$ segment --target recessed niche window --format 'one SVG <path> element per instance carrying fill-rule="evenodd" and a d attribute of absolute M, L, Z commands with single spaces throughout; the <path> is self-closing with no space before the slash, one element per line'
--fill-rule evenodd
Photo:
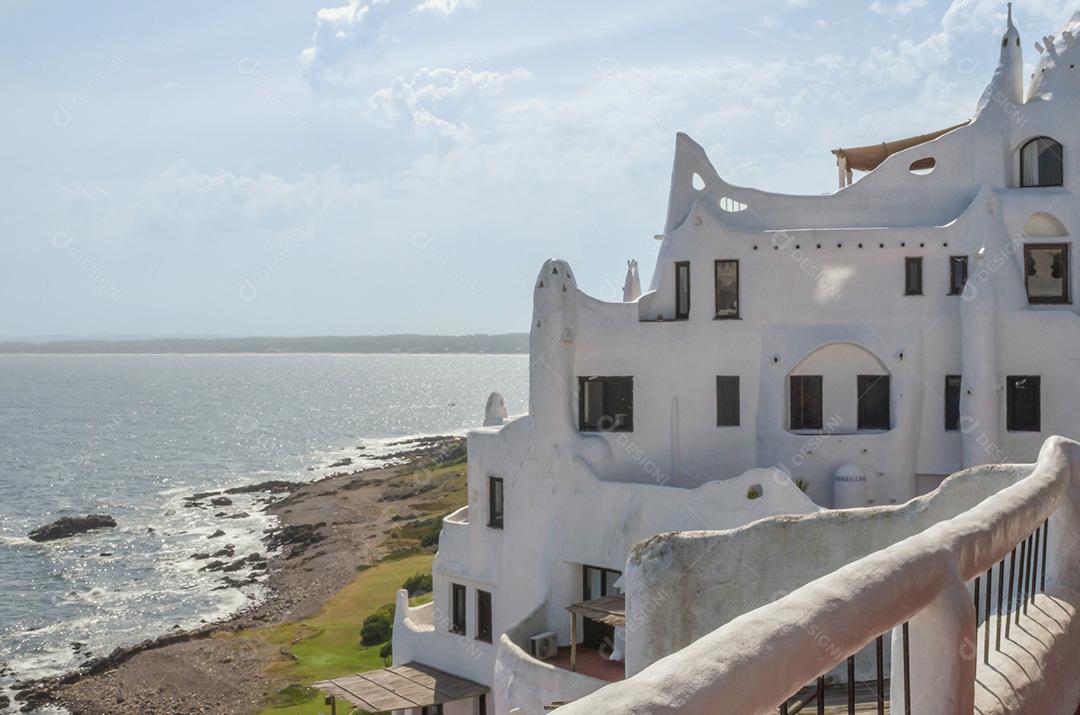
<path fill-rule="evenodd" d="M 492 643 L 492 600 L 491 593 L 483 590 L 478 589 L 476 593 L 477 595 L 477 628 L 476 639 L 488 643 Z"/>
<path fill-rule="evenodd" d="M 675 320 L 684 320 L 688 319 L 690 311 L 690 262 L 686 261 L 681 261 L 675 263 L 675 289 L 676 297 Z"/>
<path fill-rule="evenodd" d="M 923 264 L 922 257 L 905 257 L 905 296 L 917 296 L 923 294 Z"/>
<path fill-rule="evenodd" d="M 944 429 L 947 431 L 958 431 L 960 427 L 960 410 L 962 378 L 958 375 L 947 375 L 945 379 L 944 402 Z"/>
<path fill-rule="evenodd" d="M 705 189 L 706 185 L 703 178 L 697 173 L 692 174 L 692 180 L 691 182 L 694 189 L 700 191 Z"/>
<path fill-rule="evenodd" d="M 1061 144 L 1049 137 L 1040 137 L 1031 140 L 1024 145 L 1020 152 L 1021 168 L 1021 187 L 1055 187 L 1063 185 L 1064 164 L 1063 159 L 1063 148 Z"/>
<path fill-rule="evenodd" d="M 1007 427 L 1009 431 L 1028 431 L 1037 432 L 1041 431 L 1041 378 L 1037 376 L 1008 376 L 1007 381 Z"/>
<path fill-rule="evenodd" d="M 822 393 L 823 377 L 819 375 L 793 375 L 789 377 L 790 397 L 790 427 L 791 431 L 814 430 L 821 430 L 823 425 L 823 397 Z"/>
<path fill-rule="evenodd" d="M 716 260 L 715 265 L 715 319 L 738 319 L 740 315 L 739 294 L 739 260 Z"/>
<path fill-rule="evenodd" d="M 457 634 L 465 634 L 467 629 L 466 596 L 466 586 L 461 584 L 451 583 L 451 619 L 450 632 Z"/>
<path fill-rule="evenodd" d="M 1069 244 L 1027 244 L 1024 249 L 1025 271 L 1025 282 L 1029 303 L 1034 304 L 1058 304 L 1069 303 Z"/>
<path fill-rule="evenodd" d="M 740 385 L 738 376 L 717 376 L 716 381 L 717 409 L 717 426 L 740 426 Z"/>
<path fill-rule="evenodd" d="M 857 375 L 857 427 L 861 430 L 891 430 L 890 401 L 890 377 L 886 375 Z"/>
<path fill-rule="evenodd" d="M 967 256 L 951 256 L 949 260 L 949 295 L 958 295 L 962 294 L 968 278 L 968 260 Z"/>
<path fill-rule="evenodd" d="M 496 477 L 489 477 L 489 513 L 488 526 L 493 528 L 502 529 L 504 525 L 504 482 L 502 478 Z"/>
<path fill-rule="evenodd" d="M 579 423 L 581 431 L 603 432 L 633 432 L 633 377 L 579 377 Z"/>

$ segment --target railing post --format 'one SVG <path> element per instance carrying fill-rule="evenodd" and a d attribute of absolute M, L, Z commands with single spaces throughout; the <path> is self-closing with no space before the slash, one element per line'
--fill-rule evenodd
<path fill-rule="evenodd" d="M 975 678 L 978 655 L 975 608 L 972 597 L 960 575 L 954 571 L 941 595 L 909 621 L 910 705 L 909 711 L 921 715 L 970 715 L 974 709 Z M 903 630 L 899 626 L 893 629 L 890 693 L 890 713 L 904 713 L 906 707 L 903 666 Z"/>

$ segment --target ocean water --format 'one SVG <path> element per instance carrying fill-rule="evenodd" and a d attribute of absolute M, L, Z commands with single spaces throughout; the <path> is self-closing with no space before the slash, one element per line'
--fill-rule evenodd
<path fill-rule="evenodd" d="M 119 646 L 226 616 L 261 596 L 260 586 L 219 590 L 221 575 L 200 573 L 190 554 L 235 544 L 237 556 L 263 549 L 258 539 L 271 520 L 258 512 L 260 494 L 236 495 L 224 512 L 250 516 L 232 519 L 213 516 L 218 510 L 183 508 L 183 498 L 193 493 L 273 479 L 309 480 L 328 473 L 328 465 L 348 455 L 357 467 L 383 464 L 382 456 L 403 448 L 390 444 L 410 436 L 456 433 L 481 424 L 487 395 L 495 389 L 506 397 L 511 414 L 527 410 L 527 356 L 478 355 L 0 355 L 0 673 L 0 690 L 16 678 L 36 677 L 67 670 L 93 655 L 104 655 Z M 25 538 L 28 531 L 62 516 L 105 512 L 118 520 L 117 528 L 38 545 Z M 207 537 L 220 527 L 227 535 L 208 542 Z"/>

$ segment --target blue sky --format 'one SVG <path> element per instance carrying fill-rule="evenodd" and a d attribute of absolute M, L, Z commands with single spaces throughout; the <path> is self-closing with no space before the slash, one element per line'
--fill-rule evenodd
<path fill-rule="evenodd" d="M 663 220 L 675 131 L 686 131 L 704 146 L 722 176 L 736 183 L 801 194 L 834 190 L 837 176 L 830 148 L 876 142 L 940 128 L 968 118 L 995 65 L 1006 5 L 985 0 L 760 0 L 756 2 L 433 0 L 43 3 L 26 0 L 0 4 L 0 79 L 7 95 L 0 118 L 0 231 L 0 337 L 44 335 L 291 335 L 527 331 L 533 278 L 544 258 L 570 260 L 585 291 L 614 299 L 628 258 L 638 258 L 648 280 Z M 1080 1 L 1022 0 L 1015 5 L 1028 63 L 1035 61 L 1034 40 L 1059 29 Z"/>

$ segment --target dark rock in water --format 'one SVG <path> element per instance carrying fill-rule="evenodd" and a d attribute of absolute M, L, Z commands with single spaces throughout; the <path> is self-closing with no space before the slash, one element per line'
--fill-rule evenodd
<path fill-rule="evenodd" d="M 223 511 L 222 512 L 218 512 L 214 514 L 215 517 L 220 518 L 224 517 L 227 513 Z"/>
<path fill-rule="evenodd" d="M 214 560 L 199 569 L 201 571 L 217 571 L 222 569 L 226 566 L 225 562 L 218 560 Z"/>
<path fill-rule="evenodd" d="M 5 709 L 10 705 L 10 701 L 9 697 L 4 695 L 0 695 L 0 709 Z"/>
<path fill-rule="evenodd" d="M 196 553 L 191 556 L 192 559 L 197 560 L 205 560 L 210 558 L 210 554 L 199 552 L 201 553 Z"/>
<path fill-rule="evenodd" d="M 248 518 L 250 515 L 246 512 L 240 512 L 227 516 L 223 518 L 230 519 L 239 519 Z"/>
<path fill-rule="evenodd" d="M 348 466 L 352 465 L 352 458 L 347 457 L 340 460 L 329 465 L 327 468 L 335 468 Z"/>
<path fill-rule="evenodd" d="M 226 496 L 219 496 L 211 499 L 210 501 L 211 505 L 216 506 L 229 506 L 233 504 L 232 499 Z"/>
<path fill-rule="evenodd" d="M 99 557 L 111 557 L 114 555 L 110 552 L 101 552 L 100 554 L 99 552 Z"/>
<path fill-rule="evenodd" d="M 60 539 L 67 538 L 96 529 L 116 527 L 116 521 L 109 515 L 89 515 L 84 517 L 64 517 L 52 523 L 30 532 L 27 537 L 36 542 L 45 542 Z"/>
<path fill-rule="evenodd" d="M 206 538 L 211 539 L 218 538 L 225 535 L 224 531 L 219 529 L 209 536 Z"/>
<path fill-rule="evenodd" d="M 231 544 L 227 544 L 227 545 L 215 553 L 211 554 L 211 557 L 216 558 L 225 557 L 232 558 L 235 554 L 235 547 Z"/>
<path fill-rule="evenodd" d="M 226 489 L 224 493 L 229 494 L 240 494 L 260 492 L 273 493 L 273 494 L 280 493 L 291 492 L 299 488 L 300 484 L 292 482 L 277 480 L 270 480 L 261 483 Z"/>

